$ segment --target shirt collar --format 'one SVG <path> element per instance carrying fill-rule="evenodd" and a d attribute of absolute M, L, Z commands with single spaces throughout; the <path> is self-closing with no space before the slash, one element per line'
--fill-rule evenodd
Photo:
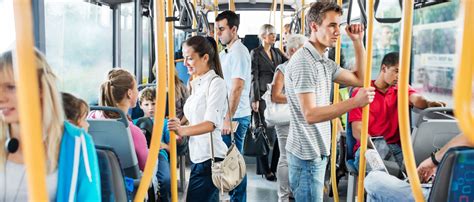
<path fill-rule="evenodd" d="M 200 85 L 204 82 L 212 78 L 216 75 L 217 75 L 214 70 L 210 69 L 212 70 L 210 70 L 203 75 L 200 76 L 193 79 L 190 83 L 191 86 L 194 90 L 196 85 Z"/>
<path fill-rule="evenodd" d="M 306 41 L 304 45 L 304 47 L 308 49 L 313 57 L 315 58 L 315 60 L 323 62 L 325 58 L 319 54 L 315 47 L 313 45 L 310 41 Z"/>
<path fill-rule="evenodd" d="M 232 45 L 230 48 L 226 48 L 223 50 L 225 53 L 229 53 L 236 48 L 237 44 L 241 43 L 241 39 L 237 39 Z"/>

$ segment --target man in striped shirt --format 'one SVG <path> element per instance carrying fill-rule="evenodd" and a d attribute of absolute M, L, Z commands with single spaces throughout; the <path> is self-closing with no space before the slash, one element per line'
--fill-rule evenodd
<path fill-rule="evenodd" d="M 340 68 L 336 63 L 322 56 L 328 48 L 334 47 L 340 34 L 340 23 L 343 9 L 333 2 L 317 2 L 312 5 L 306 17 L 308 27 L 311 31 L 309 41 L 292 57 L 287 66 L 287 71 L 285 75 L 285 83 L 291 115 L 289 136 L 286 145 L 289 168 L 289 174 L 290 186 L 296 201 L 323 201 L 323 184 L 326 166 L 328 161 L 331 132 L 329 121 L 355 108 L 364 106 L 372 102 L 375 88 L 361 89 L 356 96 L 346 101 L 331 105 L 330 101 L 331 85 L 332 81 L 349 86 L 362 86 L 364 78 L 365 54 L 363 43 L 364 27 L 358 24 L 347 26 L 346 31 L 353 43 L 355 51 L 356 63 L 352 71 Z"/>

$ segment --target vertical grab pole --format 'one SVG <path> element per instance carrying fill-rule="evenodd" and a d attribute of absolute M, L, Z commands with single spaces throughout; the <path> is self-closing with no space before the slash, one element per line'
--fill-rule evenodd
<path fill-rule="evenodd" d="M 195 30 L 197 30 L 192 32 L 192 36 L 196 36 L 198 31 L 197 28 L 197 17 L 196 15 L 194 19 L 193 17 L 192 25 L 192 29 Z M 197 8 L 197 0 L 193 0 L 193 5 L 195 8 L 196 10 Z M 197 15 L 197 12 L 196 13 Z"/>
<path fill-rule="evenodd" d="M 471 143 L 474 143 L 474 121 L 471 109 L 472 97 L 472 92 L 473 70 L 474 60 L 468 49 L 474 45 L 474 37 L 471 35 L 474 34 L 474 14 L 471 9 L 474 9 L 474 2 L 470 0 L 465 0 L 461 3 L 464 5 L 464 12 L 463 10 L 464 18 L 463 40 L 461 52 L 461 57 L 456 78 L 454 91 L 453 93 L 454 97 L 455 111 L 455 115 L 459 122 L 459 125 L 461 130 Z"/>
<path fill-rule="evenodd" d="M 167 23 L 168 55 L 167 53 L 168 61 L 168 93 L 169 119 L 176 118 L 175 99 L 175 77 L 174 48 L 174 25 L 172 21 L 168 21 Z M 177 155 L 176 138 L 176 134 L 174 131 L 170 131 L 170 167 L 171 189 L 171 196 L 172 202 L 178 202 L 177 183 Z M 173 16 L 173 0 L 167 0 L 167 16 Z"/>
<path fill-rule="evenodd" d="M 305 31 L 305 21 L 306 23 L 305 18 L 305 0 L 301 0 L 301 24 L 300 22 L 301 26 L 301 34 L 306 36 Z"/>
<path fill-rule="evenodd" d="M 218 14 L 218 0 L 214 0 L 214 18 L 216 18 Z M 219 44 L 217 32 L 217 22 L 215 22 L 214 25 L 214 38 L 217 44 Z"/>
<path fill-rule="evenodd" d="M 368 134 L 368 130 L 369 114 L 370 105 L 366 105 L 363 109 L 362 122 L 361 136 L 360 143 L 361 143 L 360 148 L 360 158 L 358 180 L 358 188 L 357 201 L 364 201 L 364 183 L 366 168 L 366 162 L 365 153 L 367 149 Z M 371 77 L 372 64 L 373 38 L 374 11 L 374 0 L 368 0 L 367 3 L 368 20 L 367 31 L 367 53 L 366 57 L 367 65 L 365 70 L 364 83 L 364 88 L 370 87 Z"/>
<path fill-rule="evenodd" d="M 21 128 L 21 142 L 24 156 L 30 201 L 48 201 L 48 197 L 46 187 L 46 178 L 45 153 L 42 135 L 41 112 L 39 88 L 33 41 L 33 29 L 31 0 L 18 0 L 13 2 L 16 37 L 16 54 L 15 61 L 17 68 L 15 83 L 18 87 L 18 97 Z"/>
<path fill-rule="evenodd" d="M 336 164 L 337 142 L 337 138 L 338 130 L 337 132 L 338 126 L 338 121 L 339 117 L 332 120 L 332 126 L 331 147 L 331 182 L 333 193 L 334 200 L 335 202 L 339 202 L 338 188 L 337 184 L 336 169 Z M 340 65 L 341 40 L 341 37 L 338 37 L 335 49 L 335 60 L 336 64 Z M 333 103 L 335 104 L 339 102 L 339 84 L 335 82 L 334 81 Z M 337 0 L 337 4 L 342 7 L 342 0 Z"/>
<path fill-rule="evenodd" d="M 398 106 L 399 126 L 402 150 L 405 163 L 413 195 L 416 201 L 424 201 L 424 199 L 419 178 L 417 172 L 413 151 L 410 133 L 409 103 L 408 92 L 408 88 L 410 68 L 411 52 L 412 28 L 412 24 L 414 4 L 412 0 L 404 0 L 403 5 L 403 17 L 402 34 L 401 32 L 402 44 L 400 58 L 400 69 L 398 87 Z"/>
<path fill-rule="evenodd" d="M 234 0 L 229 0 L 229 10 L 236 12 L 235 11 L 235 4 Z"/>
<path fill-rule="evenodd" d="M 156 0 L 153 10 L 154 16 L 153 24 L 155 28 L 154 36 L 155 40 L 154 49 L 155 47 L 155 57 L 157 61 L 157 73 L 156 71 L 157 79 L 157 91 L 156 101 L 157 105 L 154 117 L 155 122 L 153 126 L 153 132 L 150 145 L 150 148 L 145 167 L 134 201 L 137 202 L 143 202 L 148 189 L 154 175 L 153 171 L 156 165 L 159 153 L 162 136 L 162 132 L 164 124 L 164 120 L 166 101 L 166 79 L 166 64 L 165 41 L 164 34 L 165 28 L 164 24 L 165 22 L 164 11 L 165 13 L 164 5 L 165 5 L 163 0 Z M 172 181 L 177 179 L 176 178 L 171 178 Z"/>
<path fill-rule="evenodd" d="M 277 6 L 278 4 L 276 0 L 272 1 L 274 2 L 273 6 L 272 10 L 273 8 L 273 26 L 276 27 L 276 16 Z"/>
<path fill-rule="evenodd" d="M 280 32 L 280 38 L 279 36 L 280 43 L 278 48 L 282 51 L 283 51 L 283 38 L 282 38 L 284 31 L 283 19 L 284 17 L 283 18 L 284 12 L 284 0 L 280 0 L 280 25 L 281 23 L 280 29 L 281 27 Z"/>

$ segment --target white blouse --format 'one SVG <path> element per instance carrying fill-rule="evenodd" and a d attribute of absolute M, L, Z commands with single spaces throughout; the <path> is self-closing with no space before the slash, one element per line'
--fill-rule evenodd
<path fill-rule="evenodd" d="M 207 121 L 211 121 L 216 127 L 212 133 L 214 148 L 214 157 L 224 158 L 227 151 L 227 147 L 221 136 L 221 131 L 225 114 L 227 110 L 226 83 L 222 78 L 218 77 L 214 70 L 211 70 L 203 75 L 192 80 L 190 83 L 192 91 L 184 106 L 184 113 L 191 126 Z M 190 156 L 192 163 L 201 163 L 210 159 L 211 155 L 210 134 L 206 133 L 201 135 L 191 136 L 189 142 Z"/>

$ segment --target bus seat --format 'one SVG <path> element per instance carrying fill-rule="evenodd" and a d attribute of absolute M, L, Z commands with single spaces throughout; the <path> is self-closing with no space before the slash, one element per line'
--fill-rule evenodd
<path fill-rule="evenodd" d="M 176 72 L 178 76 L 178 78 L 182 81 L 185 86 L 187 86 L 190 76 L 188 73 L 188 69 L 187 68 L 184 64 L 184 62 L 176 62 L 175 67 L 176 65 Z"/>
<path fill-rule="evenodd" d="M 464 147 L 457 147 L 449 149 L 442 159 L 438 168 L 431 192 L 430 193 L 429 201 L 474 201 L 474 148 Z"/>
<path fill-rule="evenodd" d="M 249 51 L 253 50 L 253 49 L 258 47 L 260 45 L 260 41 L 259 40 L 258 35 L 245 35 L 243 40 L 242 43 L 246 46 Z"/>
<path fill-rule="evenodd" d="M 99 164 L 101 180 L 101 187 L 102 201 L 127 201 L 128 199 L 127 194 L 124 183 L 124 178 L 122 170 L 118 158 L 112 148 L 105 147 L 101 146 L 96 146 L 96 148 Z"/>
<path fill-rule="evenodd" d="M 96 145 L 109 147 L 114 149 L 121 162 L 122 168 L 124 171 L 125 176 L 134 179 L 139 179 L 141 175 L 139 169 L 138 162 L 131 134 L 129 127 L 129 123 L 127 117 L 122 111 L 117 108 L 109 107 L 96 106 L 92 106 L 90 110 L 112 111 L 120 114 L 121 119 L 108 119 L 92 120 L 88 120 L 89 124 L 90 124 L 89 131 Z"/>

